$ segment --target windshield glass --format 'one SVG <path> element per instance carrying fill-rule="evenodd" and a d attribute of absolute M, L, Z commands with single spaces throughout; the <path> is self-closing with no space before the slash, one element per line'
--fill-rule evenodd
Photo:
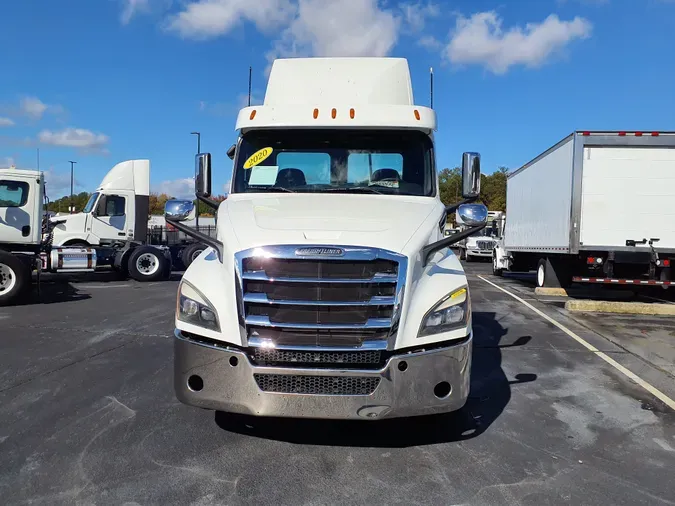
<path fill-rule="evenodd" d="M 420 132 L 408 131 L 301 130 L 251 131 L 242 137 L 234 173 L 234 193 L 251 192 L 302 192 L 325 193 L 340 191 L 344 192 L 430 196 L 434 194 L 435 177 L 432 144 L 428 136 Z"/>
<path fill-rule="evenodd" d="M 94 206 L 99 195 L 99 193 L 95 191 L 90 197 L 85 206 L 83 210 L 84 213 L 90 213 L 92 210 Z"/>

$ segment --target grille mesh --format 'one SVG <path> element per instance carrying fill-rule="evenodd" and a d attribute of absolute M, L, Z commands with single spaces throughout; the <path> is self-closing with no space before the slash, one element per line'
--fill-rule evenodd
<path fill-rule="evenodd" d="M 382 356 L 381 352 L 376 350 L 362 351 L 349 351 L 343 352 L 321 351 L 316 352 L 312 351 L 265 349 L 257 348 L 253 350 L 253 358 L 259 365 L 282 365 L 305 366 L 317 367 L 318 366 L 379 366 Z"/>
<path fill-rule="evenodd" d="M 379 384 L 381 378 L 375 377 L 341 376 L 319 376 L 297 375 L 254 374 L 255 381 L 260 389 L 266 392 L 323 395 L 371 395 Z"/>

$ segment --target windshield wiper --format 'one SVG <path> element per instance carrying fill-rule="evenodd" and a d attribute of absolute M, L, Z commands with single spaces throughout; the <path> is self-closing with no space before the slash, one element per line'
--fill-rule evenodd
<path fill-rule="evenodd" d="M 326 188 L 325 191 L 332 191 L 339 192 L 337 191 L 348 192 L 352 192 L 356 191 L 357 192 L 361 191 L 376 194 L 382 195 L 386 194 L 382 192 L 370 187 L 335 187 L 331 188 Z"/>
<path fill-rule="evenodd" d="M 269 187 L 257 188 L 250 188 L 250 186 L 248 190 L 252 190 L 255 192 L 285 192 L 294 193 L 297 191 L 283 187 L 277 186 L 267 186 Z"/>

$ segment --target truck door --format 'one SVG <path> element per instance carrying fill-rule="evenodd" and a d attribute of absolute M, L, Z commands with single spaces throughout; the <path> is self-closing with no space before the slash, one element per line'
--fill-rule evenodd
<path fill-rule="evenodd" d="M 0 179 L 0 242 L 13 243 L 30 243 L 33 230 L 31 229 L 33 208 L 32 210 L 32 204 L 29 200 L 29 183 L 25 181 L 18 181 L 7 179 Z"/>
<path fill-rule="evenodd" d="M 102 194 L 96 208 L 92 215 L 91 233 L 97 237 L 101 241 L 124 240 L 127 235 L 126 230 L 127 214 L 127 198 L 125 195 L 113 194 Z"/>

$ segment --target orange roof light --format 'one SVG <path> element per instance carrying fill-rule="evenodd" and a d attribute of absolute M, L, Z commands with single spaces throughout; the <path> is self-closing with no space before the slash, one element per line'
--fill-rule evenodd
<path fill-rule="evenodd" d="M 255 109 L 251 111 L 250 116 L 250 120 L 253 120 L 254 119 L 256 114 L 256 110 Z"/>
<path fill-rule="evenodd" d="M 332 118 L 335 119 L 337 114 L 337 112 L 335 108 L 333 108 L 331 114 Z"/>
<path fill-rule="evenodd" d="M 313 118 L 316 119 L 318 118 L 319 112 L 318 108 L 315 108 L 313 112 Z"/>
<path fill-rule="evenodd" d="M 356 109 L 352 108 L 350 110 L 350 118 L 353 119 L 355 118 L 355 110 Z"/>
<path fill-rule="evenodd" d="M 416 108 L 414 111 L 414 115 L 416 119 L 416 120 L 420 120 L 420 114 L 418 110 Z"/>

